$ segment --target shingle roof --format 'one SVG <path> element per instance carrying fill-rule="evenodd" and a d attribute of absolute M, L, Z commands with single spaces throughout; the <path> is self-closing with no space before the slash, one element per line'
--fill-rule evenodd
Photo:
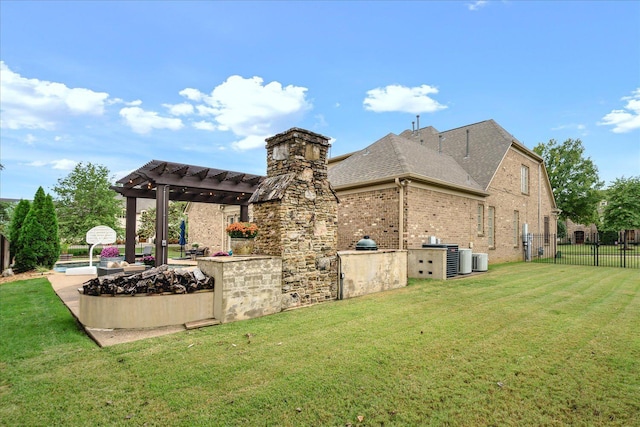
<path fill-rule="evenodd" d="M 439 153 L 428 147 L 412 140 L 390 133 L 363 150 L 356 152 L 329 170 L 328 174 L 329 180 L 334 188 L 366 182 L 411 175 L 423 177 L 427 180 L 434 180 L 468 188 L 477 191 L 483 191 L 482 187 L 457 163 L 453 157 L 445 153 Z"/>
<path fill-rule="evenodd" d="M 400 134 L 404 137 L 416 141 L 423 140 L 425 146 L 437 151 L 441 149 L 443 153 L 450 155 L 483 189 L 487 189 L 498 167 L 512 143 L 524 150 L 531 153 L 528 149 L 492 119 L 437 133 L 439 132 L 432 127 L 420 129 L 420 133 L 407 130 Z M 467 153 L 467 135 L 468 137 L 469 148 Z"/>

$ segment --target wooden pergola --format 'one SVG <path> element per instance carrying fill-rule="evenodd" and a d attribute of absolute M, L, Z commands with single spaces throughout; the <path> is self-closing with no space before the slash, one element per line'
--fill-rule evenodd
<path fill-rule="evenodd" d="M 111 188 L 126 198 L 126 227 L 125 260 L 130 263 L 135 262 L 136 214 L 136 198 L 156 199 L 156 239 L 155 243 L 156 265 L 166 264 L 168 260 L 168 200 L 231 205 L 239 205 L 241 221 L 248 221 L 248 202 L 258 185 L 264 178 L 263 176 L 158 160 L 153 160 L 117 181 Z"/>

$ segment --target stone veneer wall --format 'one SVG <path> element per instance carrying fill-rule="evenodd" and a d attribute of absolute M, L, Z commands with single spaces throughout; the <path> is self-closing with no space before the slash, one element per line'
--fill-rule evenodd
<path fill-rule="evenodd" d="M 276 313 L 282 311 L 282 294 L 281 290 L 282 278 L 282 264 L 281 259 L 274 257 L 259 257 L 243 258 L 235 257 L 211 257 L 198 260 L 198 266 L 202 272 L 214 278 L 215 282 L 214 296 L 212 307 L 213 316 L 222 323 L 250 319 Z"/>
<path fill-rule="evenodd" d="M 329 145 L 327 137 L 304 130 L 295 128 L 267 139 L 267 177 L 252 197 L 253 217 L 260 231 L 255 240 L 255 254 L 273 255 L 282 257 L 282 278 L 283 308 L 320 302 L 337 298 L 337 199 L 328 182 L 326 157 Z"/>

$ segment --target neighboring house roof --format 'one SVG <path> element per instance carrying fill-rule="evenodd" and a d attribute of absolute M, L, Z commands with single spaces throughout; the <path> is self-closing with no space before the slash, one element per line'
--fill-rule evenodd
<path fill-rule="evenodd" d="M 334 188 L 338 189 L 364 183 L 370 183 L 392 179 L 398 177 L 409 177 L 420 178 L 436 183 L 452 185 L 456 187 L 461 187 L 474 192 L 483 192 L 483 188 L 456 161 L 453 157 L 443 152 L 439 153 L 428 147 L 410 139 L 390 133 L 363 150 L 356 152 L 330 169 L 328 173 L 331 184 Z"/>

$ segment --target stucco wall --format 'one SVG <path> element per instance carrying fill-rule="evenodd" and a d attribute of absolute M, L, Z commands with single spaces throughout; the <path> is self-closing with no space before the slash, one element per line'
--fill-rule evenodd
<path fill-rule="evenodd" d="M 81 294 L 79 304 L 79 320 L 84 326 L 92 328 L 124 328 L 122 329 L 157 327 L 183 324 L 188 322 L 213 318 L 214 302 L 214 293 L 209 291 L 190 294 L 176 295 L 103 296 L 93 296 Z"/>
<path fill-rule="evenodd" d="M 345 299 L 407 286 L 407 251 L 393 250 L 379 250 L 377 251 L 342 251 L 338 252 L 340 268 L 339 275 L 341 282 L 341 297 Z"/>
<path fill-rule="evenodd" d="M 207 275 L 214 277 L 215 284 L 214 317 L 222 323 L 254 318 L 276 313 L 282 310 L 282 260 L 277 257 L 262 256 L 252 257 L 232 257 L 203 258 L 198 260 L 198 267 Z"/>
<path fill-rule="evenodd" d="M 446 280 L 446 264 L 447 248 L 426 248 L 422 249 L 408 249 L 408 278 L 430 279 Z"/>

